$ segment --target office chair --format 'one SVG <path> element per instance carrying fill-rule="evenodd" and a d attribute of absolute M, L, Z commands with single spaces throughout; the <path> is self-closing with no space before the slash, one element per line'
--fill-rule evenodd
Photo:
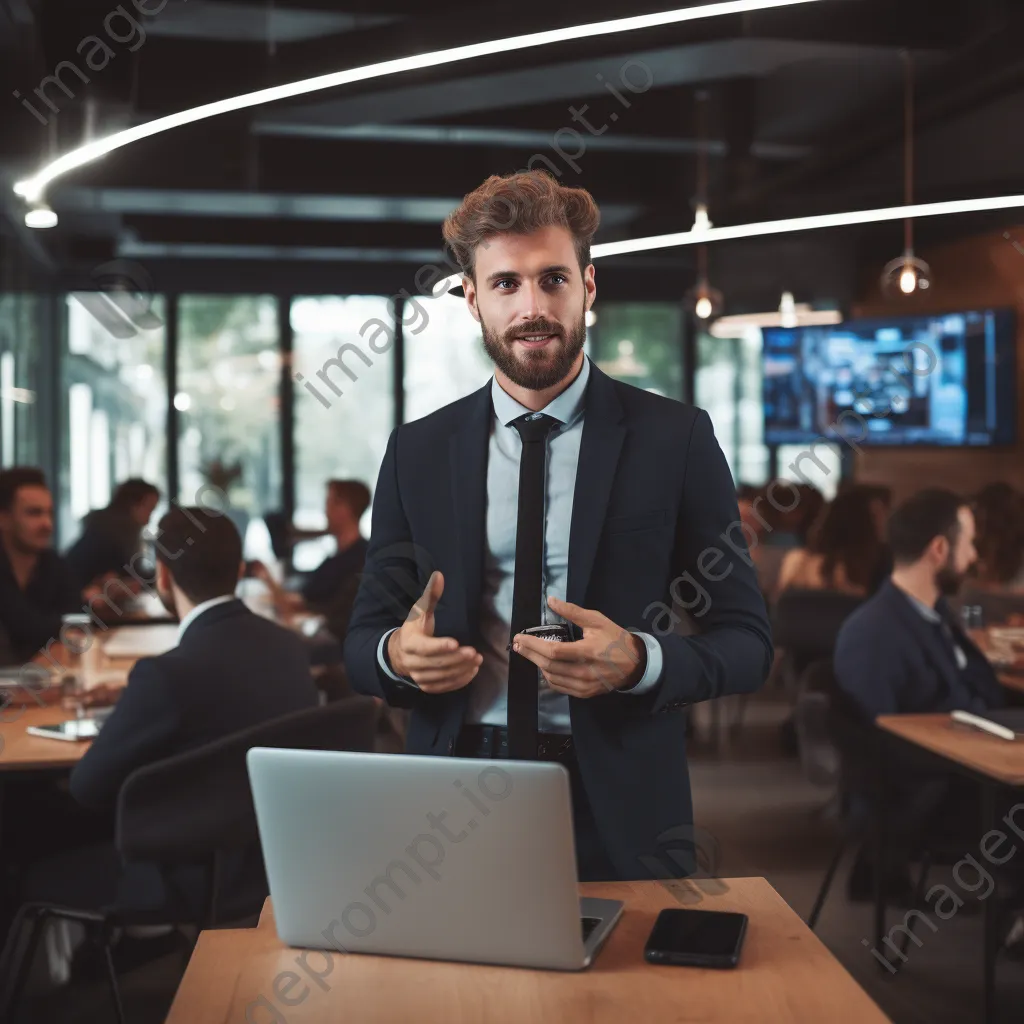
<path fill-rule="evenodd" d="M 775 646 L 785 652 L 790 689 L 798 682 L 806 669 L 816 661 L 831 659 L 839 631 L 846 618 L 863 602 L 861 597 L 836 591 L 788 588 L 778 596 L 772 617 L 772 635 Z"/>
<path fill-rule="evenodd" d="M 814 930 L 839 868 L 849 848 L 865 840 L 876 822 L 877 809 L 863 802 L 847 802 L 851 794 L 871 794 L 879 791 L 879 736 L 873 723 L 838 685 L 830 659 L 812 663 L 801 676 L 797 713 L 797 726 L 808 745 L 807 758 L 818 773 L 817 780 L 834 782 L 844 811 L 839 842 L 828 866 L 807 921 L 808 926 Z M 917 816 L 902 814 L 897 821 L 887 821 L 887 827 L 909 863 L 916 860 L 919 872 L 913 884 L 912 906 L 921 908 L 929 873 L 934 862 L 947 860 L 951 853 L 931 833 L 931 813 L 923 809 Z M 915 920 L 911 917 L 908 929 L 901 937 L 900 952 L 905 955 Z M 885 866 L 875 864 L 875 871 L 883 871 Z"/>
<path fill-rule="evenodd" d="M 266 881 L 259 863 L 259 888 L 224 896 L 224 867 L 259 851 L 259 838 L 246 766 L 247 750 L 259 746 L 306 749 L 372 751 L 379 710 L 372 698 L 355 697 L 280 717 L 137 770 L 124 782 L 118 798 L 115 845 L 125 865 L 155 865 L 159 870 L 168 899 L 164 906 L 148 909 L 111 906 L 94 911 L 37 902 L 21 906 L 0 957 L 0 1020 L 12 1019 L 46 923 L 51 919 L 81 922 L 101 948 L 117 1022 L 125 1021 L 111 950 L 115 933 L 124 926 L 162 924 L 207 928 L 259 912 L 266 895 Z M 181 887 L 182 871 L 197 875 L 204 881 L 199 899 Z"/>

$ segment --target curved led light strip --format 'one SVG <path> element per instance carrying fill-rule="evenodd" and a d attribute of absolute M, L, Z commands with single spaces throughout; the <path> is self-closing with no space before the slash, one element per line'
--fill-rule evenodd
<path fill-rule="evenodd" d="M 822 0 L 727 0 L 701 6 L 544 31 L 468 45 L 386 61 L 341 71 L 223 99 L 159 118 L 88 143 L 59 157 L 30 178 L 17 182 L 13 187 L 16 194 L 31 202 L 40 201 L 47 185 L 57 178 L 110 152 L 137 141 L 190 123 L 246 108 L 290 98 L 342 85 L 470 59 L 588 37 L 614 34 L 678 23 L 817 2 Z"/>
<path fill-rule="evenodd" d="M 592 259 L 613 255 L 626 255 L 638 252 L 717 241 L 759 237 L 827 228 L 879 223 L 911 217 L 917 218 L 991 211 L 1024 207 L 1024 195 L 1016 195 L 940 202 L 907 206 L 811 216 L 687 231 L 598 244 L 591 247 Z M 456 274 L 447 278 L 432 290 L 435 297 L 461 285 L 462 275 Z"/>

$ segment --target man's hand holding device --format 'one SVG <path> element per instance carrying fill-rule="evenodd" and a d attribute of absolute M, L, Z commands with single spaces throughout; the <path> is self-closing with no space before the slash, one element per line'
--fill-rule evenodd
<path fill-rule="evenodd" d="M 434 637 L 434 612 L 443 592 L 444 580 L 441 572 L 435 571 L 431 575 L 419 600 L 413 605 L 403 625 L 388 637 L 387 654 L 392 670 L 397 674 L 411 679 L 426 694 L 440 694 L 464 688 L 475 677 L 482 661 L 482 656 L 471 646 L 460 646 L 456 637 Z"/>
<path fill-rule="evenodd" d="M 646 649 L 642 640 L 615 623 L 601 612 L 549 597 L 548 606 L 558 615 L 579 627 L 584 635 L 582 639 L 566 643 L 556 643 L 520 632 L 513 639 L 513 650 L 536 664 L 552 689 L 579 698 L 589 698 L 620 689 L 629 689 L 642 678 L 646 665 Z"/>

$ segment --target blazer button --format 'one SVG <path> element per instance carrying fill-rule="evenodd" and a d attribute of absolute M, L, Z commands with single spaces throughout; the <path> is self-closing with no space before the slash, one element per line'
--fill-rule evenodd
<path fill-rule="evenodd" d="M 453 752 L 454 748 L 454 737 L 450 737 L 448 741 L 447 748 L 447 752 L 450 756 Z"/>

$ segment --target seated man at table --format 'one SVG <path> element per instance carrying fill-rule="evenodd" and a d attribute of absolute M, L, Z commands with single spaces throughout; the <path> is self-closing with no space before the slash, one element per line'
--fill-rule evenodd
<path fill-rule="evenodd" d="M 835 680 L 850 706 L 867 722 L 883 714 L 945 712 L 957 709 L 980 711 L 1003 705 L 1004 700 L 996 675 L 981 651 L 959 627 L 947 608 L 946 599 L 955 592 L 975 559 L 973 515 L 967 503 L 950 491 L 935 489 L 920 492 L 895 510 L 888 523 L 888 538 L 895 566 L 888 580 L 846 620 L 839 632 L 834 657 Z M 884 800 L 888 815 L 910 845 L 924 836 L 955 836 L 969 843 L 979 822 L 977 792 L 962 781 L 891 752 Z M 848 880 L 850 899 L 869 899 L 873 890 L 874 870 L 869 849 L 862 850 Z M 879 812 L 871 787 L 862 781 L 857 791 L 847 794 L 853 808 L 869 808 L 872 815 Z M 891 899 L 905 900 L 910 887 L 904 871 L 892 871 L 885 883 Z M 868 765 L 845 765 L 847 778 L 870 778 Z"/>
<path fill-rule="evenodd" d="M 984 655 L 963 631 L 949 611 L 945 600 L 956 592 L 977 556 L 974 547 L 974 520 L 969 504 L 950 491 L 935 489 L 920 492 L 900 506 L 889 519 L 888 532 L 894 565 L 890 578 L 846 620 L 838 636 L 834 662 L 838 685 L 870 719 L 882 714 L 938 712 L 957 709 L 980 711 L 1003 705 L 1003 696 L 996 675 Z"/>
<path fill-rule="evenodd" d="M 253 563 L 250 571 L 270 587 L 278 614 L 284 617 L 297 611 L 310 610 L 324 614 L 328 628 L 339 641 L 344 641 L 348 621 L 365 561 L 368 543 L 360 531 L 360 520 L 370 504 L 371 495 L 367 486 L 358 480 L 329 480 L 327 486 L 325 509 L 328 533 L 335 539 L 336 550 L 313 571 L 302 575 L 297 591 L 289 591 L 280 586 L 262 563 Z"/>
<path fill-rule="evenodd" d="M 140 659 L 131 670 L 124 693 L 99 735 L 71 775 L 71 792 L 84 806 L 112 809 L 123 781 L 137 768 L 291 712 L 318 705 L 305 646 L 298 635 L 250 611 L 234 594 L 242 568 L 242 543 L 236 528 L 227 516 L 207 514 L 203 509 L 174 508 L 161 519 L 158 532 L 156 588 L 165 606 L 180 619 L 178 646 L 162 655 Z"/>
<path fill-rule="evenodd" d="M 17 662 L 24 662 L 40 652 L 43 647 L 59 636 L 62 614 L 83 611 L 83 596 L 66 561 L 53 548 L 53 500 L 41 470 L 26 466 L 9 468 L 0 472 L 0 622 L 9 642 L 9 656 Z"/>
<path fill-rule="evenodd" d="M 242 730 L 319 704 L 306 650 L 299 636 L 249 611 L 233 594 L 242 569 L 241 539 L 229 518 L 197 508 L 175 508 L 161 518 L 157 539 L 157 590 L 167 607 L 180 618 L 178 646 L 159 656 L 141 658 L 132 668 L 124 691 L 96 739 L 70 775 L 70 795 L 100 820 L 112 822 L 119 791 L 129 775 L 141 767 L 193 749 Z M 49 901 L 88 909 L 116 900 L 136 906 L 162 906 L 169 895 L 157 870 L 145 864 L 122 866 L 111 841 L 87 846 L 77 840 L 76 828 L 57 829 L 48 850 L 36 850 L 20 893 L 22 901 Z M 227 902 L 266 887 L 258 848 L 244 851 L 224 865 L 222 880 Z M 205 881 L 200 873 L 185 872 L 175 887 L 198 905 Z"/>

